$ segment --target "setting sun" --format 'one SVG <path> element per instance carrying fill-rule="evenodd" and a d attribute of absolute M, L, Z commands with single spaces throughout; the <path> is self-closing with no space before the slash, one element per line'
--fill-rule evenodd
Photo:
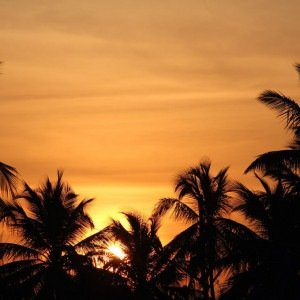
<path fill-rule="evenodd" d="M 120 245 L 116 244 L 113 244 L 108 247 L 108 251 L 115 256 L 121 259 L 123 259 L 125 256 L 125 254 Z"/>

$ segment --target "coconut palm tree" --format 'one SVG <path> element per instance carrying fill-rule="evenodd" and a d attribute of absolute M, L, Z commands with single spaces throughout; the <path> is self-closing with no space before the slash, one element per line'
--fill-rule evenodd
<path fill-rule="evenodd" d="M 189 169 L 177 178 L 175 190 L 178 194 L 178 198 L 165 198 L 160 200 L 155 209 L 154 214 L 162 216 L 169 210 L 173 210 L 174 219 L 183 219 L 190 225 L 186 230 L 178 235 L 175 239 L 181 246 L 182 252 L 189 255 L 189 266 L 190 286 L 196 288 L 199 283 L 205 299 L 215 299 L 215 284 L 216 280 L 221 273 L 222 269 L 218 269 L 218 261 L 225 258 L 234 246 L 233 240 L 227 240 L 230 232 L 231 239 L 240 233 L 248 234 L 248 230 L 245 226 L 225 217 L 230 208 L 230 186 L 227 177 L 227 168 L 220 170 L 215 177 L 211 175 L 211 163 L 208 161 L 204 161 L 197 166 Z"/>
<path fill-rule="evenodd" d="M 111 225 L 105 231 L 111 242 L 119 242 L 124 254 L 122 258 L 116 256 L 107 263 L 105 268 L 114 270 L 114 272 L 120 275 L 127 280 L 129 286 L 133 291 L 134 295 L 134 299 L 169 299 L 170 293 L 175 292 L 176 288 L 172 289 L 171 285 L 178 285 L 183 275 L 178 264 L 175 259 L 176 255 L 174 249 L 170 246 L 163 247 L 161 242 L 157 234 L 160 224 L 158 216 L 152 216 L 147 220 L 137 213 L 130 212 L 128 213 L 123 213 L 128 224 L 125 226 L 119 221 L 113 220 Z"/>
<path fill-rule="evenodd" d="M 235 209 L 243 214 L 247 219 L 251 221 L 260 235 L 260 239 L 253 240 L 244 247 L 243 255 L 244 272 L 238 273 L 234 273 L 231 279 L 227 283 L 222 299 L 238 299 L 242 297 L 245 299 L 296 299 L 299 295 L 299 288 L 300 280 L 299 276 L 300 262 L 300 250 L 299 243 L 297 239 L 300 235 L 300 227 L 299 176 L 286 168 L 285 172 L 278 179 L 279 173 L 271 176 L 276 181 L 271 183 L 259 176 L 255 175 L 263 187 L 263 191 L 252 191 L 241 184 L 238 184 L 235 189 L 240 203 Z M 294 188 L 298 186 L 298 191 Z"/>
<path fill-rule="evenodd" d="M 16 189 L 18 181 L 18 174 L 16 169 L 2 162 L 0 162 L 0 191 L 7 195 L 9 195 L 14 196 L 16 192 Z"/>
<path fill-rule="evenodd" d="M 286 128 L 294 134 L 294 138 L 288 149 L 280 150 L 276 151 L 272 151 L 259 155 L 248 167 L 245 172 L 248 172 L 252 170 L 262 170 L 262 171 L 278 169 L 279 170 L 283 167 L 294 169 L 299 168 L 300 164 L 300 108 L 298 104 L 292 99 L 278 92 L 270 90 L 265 90 L 258 98 L 258 100 L 272 109 L 278 112 L 278 116 L 284 120 L 286 124 Z M 296 71 L 300 74 L 300 64 L 296 64 Z"/>
<path fill-rule="evenodd" d="M 0 267 L 0 287 L 2 299 L 57 299 L 65 299 L 76 298 L 75 286 L 71 278 L 77 271 L 74 258 L 81 258 L 81 264 L 84 257 L 76 254 L 80 247 L 78 243 L 88 229 L 93 228 L 93 222 L 85 210 L 92 199 L 78 201 L 78 196 L 62 180 L 63 172 L 58 172 L 57 181 L 53 184 L 48 178 L 41 188 L 34 190 L 25 183 L 23 193 L 15 198 L 13 202 L 0 200 L 0 218 L 11 231 L 14 237 L 13 241 L 0 242 L 0 257 L 3 263 Z"/>

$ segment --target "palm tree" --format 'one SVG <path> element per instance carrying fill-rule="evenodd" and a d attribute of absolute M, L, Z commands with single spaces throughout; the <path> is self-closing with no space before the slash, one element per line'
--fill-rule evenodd
<path fill-rule="evenodd" d="M 106 228 L 105 231 L 111 242 L 119 242 L 124 252 L 124 258 L 115 257 L 106 264 L 105 268 L 114 270 L 114 272 L 120 275 L 127 280 L 129 286 L 133 291 L 135 299 L 171 299 L 167 296 L 172 291 L 171 284 L 178 284 L 183 275 L 175 259 L 175 255 L 172 247 L 168 246 L 163 247 L 161 242 L 157 234 L 160 224 L 158 216 L 152 216 L 146 221 L 140 214 L 129 212 L 131 213 L 123 213 L 129 226 L 124 227 L 121 221 L 113 220 L 111 225 Z"/>
<path fill-rule="evenodd" d="M 85 210 L 92 199 L 78 201 L 78 196 L 62 180 L 63 172 L 58 172 L 57 181 L 53 184 L 48 178 L 41 188 L 34 190 L 24 182 L 24 192 L 12 202 L 0 200 L 0 218 L 12 232 L 14 238 L 14 242 L 0 242 L 0 258 L 4 261 L 0 268 L 0 288 L 3 299 L 39 299 L 68 299 L 77 295 L 72 292 L 75 287 L 71 278 L 77 271 L 74 265 L 74 258 L 85 258 L 75 253 L 81 247 L 78 243 L 88 229 L 93 228 L 93 222 Z"/>
<path fill-rule="evenodd" d="M 272 174 L 272 178 L 275 179 L 271 187 L 268 181 L 257 175 L 256 176 L 263 187 L 263 191 L 253 192 L 242 184 L 238 184 L 235 189 L 240 203 L 235 209 L 243 214 L 255 227 L 261 238 L 253 240 L 244 247 L 243 256 L 245 267 L 244 272 L 234 274 L 228 282 L 222 299 L 237 299 L 243 297 L 246 299 L 296 299 L 299 295 L 299 291 L 300 247 L 297 239 L 300 235 L 300 216 L 299 187 L 300 177 L 290 170 L 286 169 L 283 174 Z"/>
<path fill-rule="evenodd" d="M 272 109 L 276 110 L 278 112 L 278 116 L 282 118 L 286 123 L 286 128 L 294 134 L 294 138 L 288 149 L 276 151 L 272 151 L 259 155 L 248 167 L 245 172 L 246 173 L 252 170 L 272 170 L 276 169 L 279 170 L 283 167 L 294 169 L 299 168 L 300 164 L 300 108 L 298 104 L 292 99 L 278 92 L 270 90 L 265 90 L 258 98 L 258 100 Z M 296 71 L 300 74 L 300 64 L 296 64 Z"/>
<path fill-rule="evenodd" d="M 234 221 L 224 217 L 229 211 L 230 207 L 230 186 L 227 177 L 227 168 L 220 170 L 215 177 L 211 175 L 211 163 L 208 161 L 203 161 L 197 166 L 188 170 L 177 178 L 175 190 L 178 194 L 178 198 L 165 198 L 160 200 L 155 209 L 154 214 L 162 216 L 169 210 L 173 210 L 173 214 L 176 219 L 182 219 L 191 225 L 183 232 L 178 235 L 175 239 L 181 246 L 182 251 L 189 254 L 189 264 L 190 285 L 195 288 L 199 282 L 205 299 L 215 299 L 215 283 L 222 270 L 217 270 L 217 262 L 222 258 L 223 260 L 233 247 L 233 241 L 228 241 L 229 233 L 232 239 L 241 232 L 247 233 L 247 229 L 242 225 Z"/>
<path fill-rule="evenodd" d="M 7 195 L 9 195 L 14 196 L 16 192 L 16 188 L 18 181 L 18 174 L 15 168 L 4 163 L 0 162 L 0 191 Z"/>

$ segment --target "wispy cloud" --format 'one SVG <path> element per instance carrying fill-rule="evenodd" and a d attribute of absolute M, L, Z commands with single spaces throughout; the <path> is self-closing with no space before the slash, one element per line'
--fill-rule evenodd
<path fill-rule="evenodd" d="M 79 185 L 104 183 L 108 185 L 169 185 L 178 172 L 197 162 L 204 156 L 211 157 L 216 166 L 232 165 L 231 172 L 234 178 L 240 177 L 247 164 L 259 153 L 284 146 L 288 138 L 280 123 L 271 112 L 255 101 L 255 97 L 265 88 L 275 88 L 292 95 L 297 95 L 298 83 L 291 66 L 299 59 L 300 48 L 299 3 L 293 0 L 287 4 L 281 1 L 244 1 L 190 0 L 183 2 L 178 0 L 152 1 L 57 1 L 11 0 L 1 2 L 0 20 L 1 48 L 0 60 L 5 62 L 1 65 L 0 90 L 0 138 L 1 159 L 17 167 L 27 180 L 35 180 L 60 168 L 66 169 L 69 179 Z"/>

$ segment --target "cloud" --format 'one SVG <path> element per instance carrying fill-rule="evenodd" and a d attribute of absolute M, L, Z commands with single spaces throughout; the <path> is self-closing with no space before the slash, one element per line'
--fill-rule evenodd
<path fill-rule="evenodd" d="M 203 156 L 211 156 L 221 168 L 221 163 L 235 165 L 242 172 L 243 159 L 249 161 L 261 151 L 284 145 L 285 135 L 274 115 L 253 100 L 262 89 L 275 87 L 293 93 L 298 87 L 291 66 L 300 51 L 298 18 L 299 4 L 293 1 L 286 5 L 279 1 L 273 1 L 271 10 L 269 1 L 191 1 L 89 1 L 85 3 L 78 1 L 30 1 L 12 0 L 2 2 L 0 19 L 4 63 L 0 80 L 1 112 L 1 140 L 2 159 L 10 161 L 23 170 L 28 177 L 61 167 L 73 171 L 77 179 L 83 174 L 93 180 L 135 182 L 164 182 L 180 169 L 195 163 Z M 293 89 L 289 82 L 295 82 Z"/>

